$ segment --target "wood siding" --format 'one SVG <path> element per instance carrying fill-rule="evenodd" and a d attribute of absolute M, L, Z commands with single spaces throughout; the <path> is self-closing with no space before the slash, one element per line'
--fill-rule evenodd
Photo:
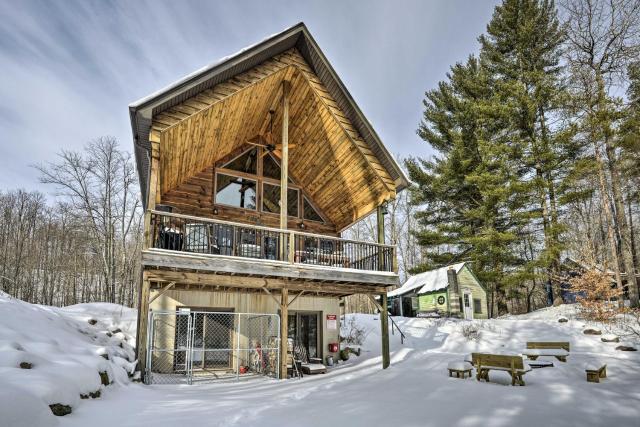
<path fill-rule="evenodd" d="M 370 212 L 384 200 L 395 197 L 395 187 L 392 179 L 301 56 L 294 48 L 232 79 L 203 92 L 153 118 L 152 138 L 160 138 L 160 173 L 159 186 L 162 202 L 176 203 L 184 213 L 203 215 L 211 211 L 211 198 L 207 192 L 210 170 L 215 161 L 236 149 L 257 133 L 264 133 L 268 127 L 268 110 L 275 109 L 273 128 L 275 142 L 280 139 L 282 111 L 278 106 L 280 85 L 283 80 L 291 81 L 291 119 L 289 135 L 290 143 L 297 146 L 290 151 L 289 169 L 291 177 L 299 184 L 339 231 Z M 194 201 L 188 201 L 193 196 Z"/>
<path fill-rule="evenodd" d="M 419 311 L 429 312 L 433 311 L 437 311 L 443 313 L 448 312 L 448 299 L 446 290 L 443 290 L 421 295 L 418 296 L 418 303 Z M 444 300 L 443 304 L 438 304 L 438 298 L 443 296 Z"/>
<path fill-rule="evenodd" d="M 481 319 L 486 319 L 488 316 L 487 299 L 486 292 L 469 269 L 467 265 L 465 265 L 458 274 L 458 282 L 461 293 L 465 289 L 470 289 L 471 291 L 472 299 L 481 299 L 482 314 L 474 313 L 474 318 Z M 472 302 L 472 308 L 473 306 L 473 300 Z"/>

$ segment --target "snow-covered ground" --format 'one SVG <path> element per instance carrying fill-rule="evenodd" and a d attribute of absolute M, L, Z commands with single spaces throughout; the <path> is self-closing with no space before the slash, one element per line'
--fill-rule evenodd
<path fill-rule="evenodd" d="M 130 383 L 128 374 L 135 369 L 134 354 L 136 311 L 128 308 L 108 303 L 85 304 L 59 308 L 28 304 L 0 292 L 0 426 L 36 426 L 56 425 L 58 420 L 51 412 L 49 405 L 56 404 L 70 406 L 74 411 L 89 400 L 81 400 L 81 396 L 89 399 L 99 391 L 104 392 L 100 372 L 106 373 L 114 389 L 120 389 Z"/>
<path fill-rule="evenodd" d="M 5 350 L 18 342 L 26 353 L 47 359 L 30 371 L 9 367 L 0 368 L 0 425 L 116 426 L 121 427 L 143 425 L 163 426 L 186 425 L 231 426 L 317 426 L 339 425 L 360 426 L 577 426 L 638 426 L 640 417 L 640 352 L 623 352 L 614 350 L 618 344 L 601 342 L 599 336 L 583 335 L 585 322 L 577 320 L 573 306 L 564 306 L 543 310 L 527 315 L 477 322 L 480 332 L 478 340 L 470 340 L 463 335 L 464 321 L 396 318 L 408 338 L 402 346 L 397 334 L 391 336 L 392 363 L 389 369 L 381 370 L 379 324 L 378 316 L 357 315 L 357 322 L 368 331 L 362 355 L 332 368 L 327 374 L 284 381 L 257 379 L 214 384 L 146 386 L 126 381 L 126 374 L 114 385 L 103 387 L 101 398 L 73 402 L 73 413 L 62 418 L 45 413 L 55 391 L 40 392 L 39 378 L 48 378 L 47 363 L 56 364 L 59 381 L 64 384 L 78 382 L 64 363 L 65 359 L 95 369 L 93 355 L 88 362 L 79 355 L 109 349 L 100 334 L 94 339 L 87 319 L 100 319 L 95 330 L 117 326 L 130 335 L 135 320 L 131 312 L 108 305 L 85 305 L 61 309 L 33 306 L 1 298 L 0 303 L 1 366 L 7 366 Z M 491 372 L 491 383 L 449 378 L 446 368 L 448 362 L 463 359 L 465 354 L 474 351 L 519 353 L 527 340 L 571 341 L 571 352 L 567 364 L 553 360 L 555 367 L 535 370 L 525 375 L 526 387 L 511 387 L 509 376 Z M 583 365 L 594 358 L 608 364 L 608 377 L 598 384 L 587 383 Z M 6 424 L 7 400 L 24 410 L 10 412 L 22 416 Z M 37 425 L 33 421 L 31 412 L 38 412 Z M 562 316 L 570 320 L 566 324 L 556 321 Z M 14 387 L 22 387 L 23 391 L 16 393 Z M 43 371 L 40 377 L 29 375 Z M 8 320 L 9 315 L 21 320 Z"/>

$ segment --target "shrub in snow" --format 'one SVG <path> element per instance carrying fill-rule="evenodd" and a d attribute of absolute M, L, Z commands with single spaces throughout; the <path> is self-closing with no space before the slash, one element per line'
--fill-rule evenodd
<path fill-rule="evenodd" d="M 565 317 L 560 317 L 558 320 L 559 323 L 567 323 L 568 321 L 569 320 Z"/>
<path fill-rule="evenodd" d="M 480 339 L 482 330 L 486 330 L 491 332 L 495 332 L 495 328 L 493 324 L 488 322 L 480 321 L 474 321 L 470 322 L 463 322 L 460 326 L 460 331 L 461 335 L 469 341 L 477 341 Z"/>
<path fill-rule="evenodd" d="M 619 347 L 618 345 L 615 349 L 619 351 L 636 351 L 638 350 L 634 347 L 629 345 L 620 345 Z"/>
<path fill-rule="evenodd" d="M 365 327 L 359 325 L 355 316 L 350 318 L 341 328 L 340 341 L 347 344 L 359 346 L 363 344 L 368 334 L 368 332 Z"/>
<path fill-rule="evenodd" d="M 19 366 L 22 369 L 30 369 L 32 368 L 32 364 L 28 362 L 21 362 Z"/>
<path fill-rule="evenodd" d="M 622 296 L 622 289 L 612 288 L 609 276 L 603 272 L 592 270 L 570 280 L 571 291 L 578 295 L 577 300 L 580 304 L 581 314 L 586 320 L 608 323 L 613 321 L 619 315 L 623 308 L 619 307 L 617 302 Z"/>
<path fill-rule="evenodd" d="M 623 314 L 619 318 L 619 327 L 626 335 L 630 335 L 636 337 L 636 339 L 640 338 L 640 309 L 634 308 L 627 308 Z"/>
<path fill-rule="evenodd" d="M 592 328 L 588 328 L 583 331 L 583 333 L 586 335 L 602 335 L 602 333 L 600 329 Z"/>
<path fill-rule="evenodd" d="M 477 324 L 473 323 L 465 323 L 460 326 L 460 331 L 463 337 L 470 341 L 477 341 L 480 337 L 480 330 Z"/>
<path fill-rule="evenodd" d="M 340 359 L 344 361 L 346 361 L 349 359 L 350 355 L 350 349 L 347 348 L 340 351 Z"/>

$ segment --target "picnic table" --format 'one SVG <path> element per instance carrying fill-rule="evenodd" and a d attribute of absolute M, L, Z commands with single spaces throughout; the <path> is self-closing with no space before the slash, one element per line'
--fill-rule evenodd
<path fill-rule="evenodd" d="M 526 342 L 526 350 L 522 351 L 522 354 L 526 356 L 530 360 L 534 361 L 539 358 L 537 357 L 546 356 L 554 357 L 562 362 L 566 362 L 569 352 L 570 346 L 569 342 Z"/>

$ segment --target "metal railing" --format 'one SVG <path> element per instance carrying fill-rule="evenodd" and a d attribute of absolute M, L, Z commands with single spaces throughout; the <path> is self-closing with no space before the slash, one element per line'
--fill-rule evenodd
<path fill-rule="evenodd" d="M 404 341 L 406 338 L 405 334 L 403 332 L 396 323 L 390 314 L 388 314 L 388 317 L 391 322 L 392 326 L 391 331 L 393 336 L 394 334 L 394 329 L 397 329 L 398 333 L 399 332 L 401 340 L 401 344 L 404 344 Z"/>
<path fill-rule="evenodd" d="M 145 372 L 145 382 L 149 384 L 191 383 L 204 381 L 237 379 L 250 376 L 268 376 L 277 378 L 279 367 L 280 317 L 275 314 L 265 314 L 201 311 L 192 311 L 188 309 L 181 309 L 177 311 L 151 311 L 149 317 L 149 334 L 147 366 Z"/>
<path fill-rule="evenodd" d="M 395 246 L 358 241 L 291 230 L 285 230 L 274 228 L 156 211 L 150 211 L 150 247 L 186 252 L 280 261 L 296 264 L 319 265 L 329 268 L 347 268 L 370 271 L 397 272 Z"/>

